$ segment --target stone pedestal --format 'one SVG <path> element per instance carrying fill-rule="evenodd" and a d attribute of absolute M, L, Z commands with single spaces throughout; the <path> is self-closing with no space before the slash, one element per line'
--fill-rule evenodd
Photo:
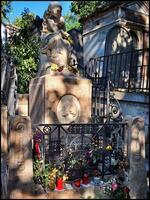
<path fill-rule="evenodd" d="M 74 76 L 66 75 L 52 75 L 48 74 L 38 78 L 34 78 L 30 83 L 29 90 L 29 114 L 31 118 L 32 123 L 35 124 L 44 123 L 42 124 L 63 123 L 87 123 L 91 116 L 91 97 L 92 85 L 90 80 L 83 78 Z"/>

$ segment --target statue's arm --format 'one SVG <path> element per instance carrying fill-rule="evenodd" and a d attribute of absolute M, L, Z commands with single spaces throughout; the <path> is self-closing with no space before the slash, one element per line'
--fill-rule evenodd
<path fill-rule="evenodd" d="M 48 30 L 51 30 L 53 32 L 58 32 L 59 30 L 58 26 L 57 25 L 54 21 L 55 20 L 49 19 L 47 19 L 47 22 Z"/>

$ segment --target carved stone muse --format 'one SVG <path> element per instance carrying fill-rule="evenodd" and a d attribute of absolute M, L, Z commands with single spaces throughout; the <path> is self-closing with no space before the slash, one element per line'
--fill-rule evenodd
<path fill-rule="evenodd" d="M 75 60 L 76 63 L 76 57 L 73 53 L 73 49 L 69 41 L 71 41 L 70 35 L 66 32 L 65 31 L 65 26 L 64 19 L 61 15 L 62 8 L 60 4 L 59 3 L 51 2 L 44 14 L 43 21 L 43 28 L 41 36 L 41 40 L 40 59 L 40 64 L 39 69 L 37 75 L 38 76 L 44 75 L 50 73 L 52 70 L 57 72 L 57 70 L 60 71 L 67 67 L 72 64 L 72 60 Z"/>

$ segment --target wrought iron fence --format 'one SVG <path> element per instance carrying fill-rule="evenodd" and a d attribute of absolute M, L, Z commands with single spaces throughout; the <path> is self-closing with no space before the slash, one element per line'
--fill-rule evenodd
<path fill-rule="evenodd" d="M 108 55 L 94 58 L 91 58 L 88 65 L 86 69 L 86 73 L 84 74 L 88 74 L 88 78 L 92 79 L 93 85 L 101 85 L 101 87 L 105 87 L 108 74 L 109 70 L 111 72 L 111 76 L 110 74 L 112 84 L 114 89 L 126 89 L 129 91 L 136 90 L 148 92 L 149 88 L 149 75 L 148 77 L 149 71 L 148 65 L 149 61 L 149 49 L 138 49 L 140 50 L 127 51 L 125 52 Z"/>
<path fill-rule="evenodd" d="M 59 165 L 65 160 L 66 162 L 70 151 L 71 151 L 76 159 L 83 161 L 83 155 L 86 151 L 87 148 L 89 148 L 97 155 L 99 155 L 95 165 L 101 167 L 102 177 L 104 177 L 104 175 L 114 173 L 111 169 L 111 159 L 114 158 L 116 159 L 117 157 L 122 156 L 122 152 L 124 144 L 124 132 L 126 124 L 119 122 L 121 123 L 108 122 L 110 123 L 86 124 L 42 124 L 34 125 L 33 130 L 34 128 L 34 141 L 38 141 L 41 146 L 41 155 L 44 164 L 54 161 Z M 107 151 L 106 148 L 109 145 L 111 145 L 113 151 Z M 90 169 L 91 167 L 86 164 L 86 169 Z"/>

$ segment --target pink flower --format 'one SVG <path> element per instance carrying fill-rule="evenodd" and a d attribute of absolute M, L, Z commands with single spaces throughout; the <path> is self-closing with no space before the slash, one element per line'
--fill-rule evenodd
<path fill-rule="evenodd" d="M 111 187 L 114 192 L 118 187 L 118 184 L 116 183 L 112 183 Z"/>

